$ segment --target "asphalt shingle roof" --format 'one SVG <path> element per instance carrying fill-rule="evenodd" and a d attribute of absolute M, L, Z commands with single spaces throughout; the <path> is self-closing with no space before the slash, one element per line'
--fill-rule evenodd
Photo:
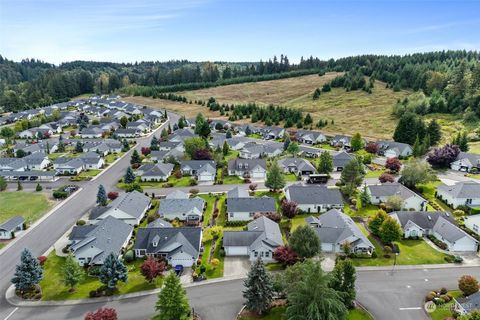
<path fill-rule="evenodd" d="M 340 205 L 344 203 L 343 202 L 341 194 L 339 190 L 337 189 L 328 188 L 324 186 L 319 186 L 313 185 L 309 186 L 295 185 L 291 185 L 287 189 L 289 196 L 289 200 L 297 202 L 297 204 L 336 204 Z"/>

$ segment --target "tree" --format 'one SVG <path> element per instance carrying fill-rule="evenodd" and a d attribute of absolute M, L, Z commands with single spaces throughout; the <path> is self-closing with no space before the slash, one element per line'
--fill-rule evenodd
<path fill-rule="evenodd" d="M 243 296 L 246 301 L 245 305 L 248 310 L 255 312 L 260 315 L 270 308 L 270 305 L 273 298 L 273 285 L 272 280 L 266 270 L 260 256 L 253 264 L 247 276 L 247 278 L 244 282 L 245 289 L 243 292 Z"/>
<path fill-rule="evenodd" d="M 353 151 L 357 151 L 363 149 L 364 143 L 362 138 L 360 134 L 361 133 L 355 133 L 351 140 L 351 150 Z"/>
<path fill-rule="evenodd" d="M 107 195 L 105 189 L 103 185 L 99 185 L 97 194 L 97 198 L 96 203 L 100 206 L 105 206 L 107 203 Z"/>
<path fill-rule="evenodd" d="M 209 136 L 211 131 L 209 123 L 205 119 L 201 113 L 199 113 L 196 118 L 195 127 L 195 133 L 201 136 L 201 137 L 206 138 Z"/>
<path fill-rule="evenodd" d="M 20 263 L 16 267 L 15 271 L 14 276 L 11 281 L 14 285 L 17 290 L 26 291 L 33 289 L 43 278 L 43 270 L 37 258 L 36 259 L 28 249 L 24 249 L 21 254 Z"/>
<path fill-rule="evenodd" d="M 150 150 L 155 151 L 159 150 L 159 142 L 158 138 L 154 135 L 152 138 L 150 145 Z"/>
<path fill-rule="evenodd" d="M 6 181 L 3 177 L 0 177 L 0 192 L 3 191 L 5 191 L 6 190 L 8 185 Z"/>
<path fill-rule="evenodd" d="M 427 162 L 434 167 L 439 168 L 448 168 L 451 162 L 455 161 L 460 151 L 459 147 L 456 145 L 447 144 L 440 148 L 436 148 L 428 154 L 427 158 Z"/>
<path fill-rule="evenodd" d="M 460 132 L 459 135 L 458 145 L 459 147 L 462 152 L 468 152 L 469 148 L 468 143 L 468 139 L 467 134 L 465 131 L 460 135 Z"/>
<path fill-rule="evenodd" d="M 290 219 L 294 218 L 297 215 L 298 211 L 298 204 L 294 201 L 289 201 L 285 199 L 281 202 L 281 206 L 282 214 Z"/>
<path fill-rule="evenodd" d="M 423 146 L 420 142 L 419 137 L 417 136 L 412 148 L 412 153 L 414 157 L 419 157 L 423 155 L 424 154 L 423 150 Z"/>
<path fill-rule="evenodd" d="M 355 158 L 350 161 L 344 168 L 341 174 L 341 178 L 340 179 L 344 186 L 345 187 L 341 190 L 348 195 L 352 195 L 355 191 L 358 186 L 362 183 L 365 172 L 362 164 L 359 158 Z"/>
<path fill-rule="evenodd" d="M 160 136 L 162 140 L 167 140 L 168 138 L 168 133 L 166 129 L 164 129 L 166 128 L 162 129 L 161 134 Z"/>
<path fill-rule="evenodd" d="M 378 144 L 374 143 L 368 143 L 365 148 L 365 150 L 369 153 L 374 154 L 378 153 L 379 149 L 379 148 Z"/>
<path fill-rule="evenodd" d="M 287 151 L 290 143 L 291 141 L 291 140 L 288 134 L 285 134 L 285 136 L 283 146 L 284 151 Z"/>
<path fill-rule="evenodd" d="M 137 150 L 134 150 L 131 157 L 130 164 L 133 166 L 131 167 L 136 167 L 140 166 L 142 161 L 140 156 Z"/>
<path fill-rule="evenodd" d="M 356 273 L 355 267 L 350 259 L 346 259 L 348 260 L 339 261 L 335 266 L 332 272 L 331 281 L 329 286 L 339 292 L 343 293 L 341 296 L 342 300 L 346 307 L 351 308 L 354 306 L 354 302 L 356 295 L 355 289 Z"/>
<path fill-rule="evenodd" d="M 162 274 L 162 273 L 166 268 L 165 262 L 163 261 L 158 261 L 155 259 L 149 256 L 140 267 L 141 273 L 145 278 L 147 281 L 151 283 L 157 277 Z"/>
<path fill-rule="evenodd" d="M 305 125 L 309 125 L 313 123 L 313 120 L 310 114 L 311 113 L 307 113 L 307 114 L 304 119 L 304 123 Z"/>
<path fill-rule="evenodd" d="M 229 154 L 230 148 L 227 142 L 228 141 L 224 141 L 223 145 L 222 150 L 223 155 L 226 156 Z"/>
<path fill-rule="evenodd" d="M 109 200 L 113 201 L 114 200 L 117 198 L 118 198 L 119 194 L 118 192 L 110 191 L 112 192 L 108 192 L 107 196 Z"/>
<path fill-rule="evenodd" d="M 414 114 L 410 112 L 405 112 L 401 117 L 394 132 L 394 141 L 406 143 L 412 145 L 418 135 L 421 141 L 426 133 L 426 129 L 425 124 L 419 116 Z"/>
<path fill-rule="evenodd" d="M 420 160 L 412 160 L 407 163 L 404 167 L 401 173 L 402 176 L 400 177 L 399 182 L 403 184 L 409 188 L 415 188 L 417 184 L 426 183 L 435 179 L 435 175 L 430 166 L 427 162 Z"/>
<path fill-rule="evenodd" d="M 367 188 L 366 185 L 363 188 L 361 193 L 360 194 L 360 200 L 362 204 L 362 205 L 366 205 L 371 203 L 371 198 Z"/>
<path fill-rule="evenodd" d="M 376 212 L 374 216 L 370 217 L 368 222 L 368 226 L 373 235 L 379 235 L 380 228 L 383 223 L 388 216 L 386 212 L 380 209 Z"/>
<path fill-rule="evenodd" d="M 430 137 L 430 145 L 432 146 L 437 145 L 440 141 L 442 136 L 441 133 L 441 128 L 437 121 L 434 119 L 432 120 L 431 120 L 427 128 L 427 132 Z"/>
<path fill-rule="evenodd" d="M 212 160 L 212 155 L 208 149 L 198 149 L 200 150 L 196 150 L 193 157 L 194 160 Z"/>
<path fill-rule="evenodd" d="M 319 88 L 316 88 L 313 94 L 313 100 L 315 100 L 319 99 L 319 98 L 321 94 L 321 92 Z"/>
<path fill-rule="evenodd" d="M 291 154 L 292 154 L 293 157 L 295 157 L 299 151 L 299 147 L 297 143 L 295 142 L 290 142 L 287 148 L 287 152 Z"/>
<path fill-rule="evenodd" d="M 43 187 L 38 183 L 37 182 L 36 189 L 35 188 L 36 192 L 39 192 L 43 190 Z"/>
<path fill-rule="evenodd" d="M 382 173 L 379 177 L 379 181 L 382 183 L 390 182 L 394 182 L 395 181 L 395 177 L 393 175 L 386 173 Z"/>
<path fill-rule="evenodd" d="M 402 235 L 402 231 L 400 226 L 397 221 L 393 218 L 389 216 L 387 216 L 380 227 L 379 232 L 379 236 L 383 243 L 388 244 L 389 244 L 400 239 Z"/>
<path fill-rule="evenodd" d="M 403 200 L 400 196 L 394 195 L 392 195 L 387 198 L 385 202 L 386 208 L 391 209 L 389 210 L 397 211 L 402 209 L 404 201 Z"/>
<path fill-rule="evenodd" d="M 479 291 L 479 284 L 476 278 L 470 275 L 463 275 L 458 281 L 458 286 L 465 296 L 468 296 L 475 293 Z"/>
<path fill-rule="evenodd" d="M 391 172 L 396 173 L 400 171 L 402 165 L 400 161 L 397 157 L 392 157 L 394 158 L 389 158 L 386 160 L 385 167 L 391 171 Z"/>
<path fill-rule="evenodd" d="M 65 145 L 63 140 L 63 136 L 61 134 L 59 137 L 59 141 L 57 147 L 57 151 L 60 152 L 65 152 Z"/>
<path fill-rule="evenodd" d="M 75 152 L 78 153 L 83 153 L 83 145 L 79 140 L 76 144 L 75 148 Z"/>
<path fill-rule="evenodd" d="M 23 187 L 19 179 L 17 182 L 17 191 L 22 191 L 23 189 Z"/>
<path fill-rule="evenodd" d="M 124 181 L 126 184 L 130 184 L 134 182 L 135 182 L 136 177 L 132 168 L 129 166 L 126 171 L 125 175 L 124 176 Z"/>
<path fill-rule="evenodd" d="M 172 272 L 166 276 L 163 287 L 158 295 L 158 300 L 156 304 L 155 309 L 159 312 L 155 319 L 162 320 L 186 320 L 190 319 L 190 308 L 185 289 L 181 285 L 179 278 Z"/>
<path fill-rule="evenodd" d="M 119 281 L 123 282 L 127 282 L 128 278 L 128 271 L 126 267 L 121 260 L 120 261 L 112 251 L 105 259 L 103 264 L 100 269 L 99 274 L 99 278 L 100 282 L 107 286 L 108 289 L 112 290 L 116 289 L 117 284 Z"/>
<path fill-rule="evenodd" d="M 232 134 L 231 130 L 227 130 L 226 135 L 226 139 L 231 139 L 232 138 Z"/>
<path fill-rule="evenodd" d="M 333 159 L 329 152 L 327 151 L 325 151 L 321 153 L 319 159 L 318 172 L 324 174 L 328 174 L 332 172 L 333 170 Z"/>
<path fill-rule="evenodd" d="M 122 116 L 124 117 L 121 117 L 120 122 L 120 126 L 121 124 L 122 128 L 126 128 L 126 127 L 128 123 L 128 118 L 126 116 Z"/>
<path fill-rule="evenodd" d="M 85 320 L 117 320 L 118 318 L 116 310 L 112 308 L 100 308 L 96 310 L 97 311 L 87 313 L 84 319 Z"/>
<path fill-rule="evenodd" d="M 195 155 L 198 150 L 203 150 L 207 149 L 206 141 L 203 139 L 199 137 L 192 137 L 184 140 L 184 143 L 185 155 L 189 157 L 190 159 L 194 159 Z"/>
<path fill-rule="evenodd" d="M 75 286 L 83 279 L 84 275 L 84 271 L 71 254 L 69 254 L 66 259 L 62 269 L 63 282 L 64 282 L 66 286 L 70 287 L 70 291 L 74 291 Z"/>
<path fill-rule="evenodd" d="M 291 248 L 296 252 L 301 259 L 311 258 L 321 253 L 321 246 L 320 241 L 315 231 L 309 226 L 305 225 L 303 226 L 299 226 L 291 235 L 289 239 L 289 243 Z"/>
<path fill-rule="evenodd" d="M 346 319 L 347 313 L 347 309 L 342 300 L 343 294 L 330 287 L 330 276 L 323 271 L 321 265 L 320 261 L 307 260 L 306 262 L 297 264 L 287 269 L 284 280 L 288 303 L 285 315 L 285 319 L 330 319 L 335 320 Z"/>
<path fill-rule="evenodd" d="M 26 156 L 28 154 L 22 149 L 18 149 L 15 154 L 16 158 L 22 158 Z"/>
<path fill-rule="evenodd" d="M 15 136 L 15 132 L 12 128 L 8 127 L 3 127 L 0 131 L 0 136 L 1 136 L 6 139 L 10 139 Z"/>
<path fill-rule="evenodd" d="M 130 147 L 128 141 L 125 139 L 123 139 L 122 144 L 122 150 L 123 152 L 127 152 L 128 151 Z"/>
<path fill-rule="evenodd" d="M 298 257 L 296 253 L 291 247 L 287 246 L 280 246 L 275 250 L 273 254 L 273 258 L 284 266 L 289 266 L 293 265 L 298 261 Z"/>
<path fill-rule="evenodd" d="M 273 164 L 267 172 L 267 177 L 265 182 L 265 186 L 270 189 L 276 191 L 285 187 L 285 179 L 281 170 L 276 161 Z"/>

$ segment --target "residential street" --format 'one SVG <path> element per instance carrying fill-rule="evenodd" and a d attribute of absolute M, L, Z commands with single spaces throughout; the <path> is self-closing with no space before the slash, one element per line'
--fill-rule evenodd
<path fill-rule="evenodd" d="M 25 248 L 29 248 L 35 256 L 41 255 L 57 241 L 69 228 L 95 204 L 98 186 L 102 183 L 107 190 L 114 189 L 118 179 L 122 176 L 129 165 L 131 150 L 122 159 L 107 168 L 100 178 L 82 185 L 83 189 L 72 198 L 67 199 L 65 204 L 51 215 L 35 228 L 31 230 L 21 238 L 14 241 L 13 245 L 0 253 L 0 292 L 2 292 L 0 299 L 0 319 L 4 319 L 14 309 L 5 302 L 4 294 L 10 283 L 15 267 L 19 260 L 21 251 Z M 152 136 L 137 139 L 137 143 L 136 148 L 139 152 L 142 146 L 148 146 Z M 169 116 L 172 123 L 176 122 L 179 116 L 170 112 Z M 157 135 L 169 123 L 167 122 L 156 130 Z"/>

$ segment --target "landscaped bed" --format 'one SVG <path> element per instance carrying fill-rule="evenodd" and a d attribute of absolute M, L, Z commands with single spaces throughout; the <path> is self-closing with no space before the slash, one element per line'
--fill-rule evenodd
<path fill-rule="evenodd" d="M 430 316 L 432 320 L 443 320 L 453 316 L 451 309 L 454 303 L 453 298 L 452 301 L 446 303 L 442 305 L 437 306 L 434 312 L 430 313 Z M 447 294 L 454 298 L 457 298 L 462 297 L 462 292 L 457 290 L 453 291 L 449 291 Z"/>
<path fill-rule="evenodd" d="M 49 201 L 45 193 L 20 192 L 22 191 L 8 192 L 5 191 L 0 193 L 0 201 L 1 205 L 0 216 L 0 223 L 2 223 L 13 217 L 18 215 L 23 217 L 28 225 L 39 219 L 44 214 L 50 210 L 53 206 L 53 202 Z"/>
<path fill-rule="evenodd" d="M 268 320 L 281 320 L 286 310 L 286 307 L 273 307 L 266 315 L 262 316 L 243 316 L 238 319 L 241 320 L 253 320 L 257 319 Z M 349 310 L 347 320 L 372 320 L 372 317 L 366 312 L 360 309 Z"/>

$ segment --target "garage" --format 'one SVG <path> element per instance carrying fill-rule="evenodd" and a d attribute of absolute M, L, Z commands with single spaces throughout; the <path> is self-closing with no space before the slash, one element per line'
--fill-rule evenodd
<path fill-rule="evenodd" d="M 265 177 L 265 172 L 263 171 L 252 171 L 252 179 L 264 179 Z"/>
<path fill-rule="evenodd" d="M 322 243 L 321 245 L 323 253 L 324 252 L 333 252 L 333 244 L 331 243 Z"/>
<path fill-rule="evenodd" d="M 181 265 L 184 267 L 190 267 L 193 265 L 194 259 L 186 253 L 182 252 L 179 252 L 170 257 L 169 258 L 169 264 L 173 266 Z"/>
<path fill-rule="evenodd" d="M 246 246 L 226 246 L 225 248 L 224 246 L 226 256 L 248 256 L 248 247 Z"/>

